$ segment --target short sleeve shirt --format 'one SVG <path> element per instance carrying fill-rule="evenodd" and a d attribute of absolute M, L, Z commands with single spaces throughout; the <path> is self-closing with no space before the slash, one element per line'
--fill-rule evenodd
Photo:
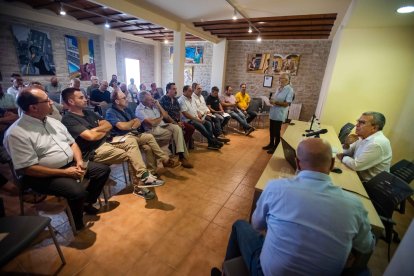
<path fill-rule="evenodd" d="M 0 108 L 8 109 L 17 108 L 15 101 L 15 97 L 13 95 L 5 93 L 0 99 Z"/>
<path fill-rule="evenodd" d="M 135 114 L 128 108 L 123 109 L 125 110 L 120 110 L 114 107 L 110 107 L 106 112 L 106 120 L 110 122 L 113 127 L 111 131 L 111 135 L 114 136 L 124 135 L 130 132 L 129 130 L 121 130 L 116 127 L 116 124 L 120 122 L 128 122 L 136 118 Z"/>
<path fill-rule="evenodd" d="M 240 109 L 245 110 L 248 108 L 250 101 L 250 97 L 246 92 L 244 96 L 243 97 L 242 92 L 237 92 L 239 93 L 236 93 L 235 97 L 237 104 L 237 105 Z"/>
<path fill-rule="evenodd" d="M 103 119 L 94 112 L 88 110 L 84 110 L 84 114 L 83 116 L 69 112 L 62 117 L 62 122 L 67 128 L 69 132 L 73 137 L 81 150 L 83 157 L 87 159 L 96 149 L 106 141 L 106 136 L 100 140 L 96 141 L 88 141 L 82 138 L 80 134 L 86 130 L 89 130 L 99 126 L 99 121 Z"/>
<path fill-rule="evenodd" d="M 144 122 L 145 119 L 155 119 L 160 117 L 160 112 L 157 108 L 153 107 L 149 107 L 145 106 L 141 103 L 137 106 L 135 114 L 137 118 L 143 122 Z M 151 130 L 153 126 L 152 127 L 147 125 L 148 124 L 144 124 L 144 127 L 145 131 Z M 161 122 L 159 125 L 161 126 L 166 124 L 165 122 L 161 121 Z"/>
<path fill-rule="evenodd" d="M 180 121 L 180 106 L 177 99 L 175 97 L 171 99 L 169 96 L 165 95 L 160 99 L 160 104 L 169 115 L 172 118 L 177 122 Z"/>
<path fill-rule="evenodd" d="M 214 97 L 211 95 L 210 94 L 207 98 L 207 102 L 206 100 L 207 105 L 210 105 L 212 109 L 216 111 L 220 111 L 220 101 L 218 97 Z"/>
<path fill-rule="evenodd" d="M 287 85 L 280 89 L 273 95 L 272 100 L 274 100 L 280 102 L 284 102 L 291 103 L 293 99 L 294 92 L 292 87 L 289 85 Z M 270 109 L 269 117 L 271 120 L 280 121 L 285 121 L 289 107 L 276 106 L 272 106 Z"/>
<path fill-rule="evenodd" d="M 195 104 L 195 102 L 191 97 L 190 99 L 183 95 L 178 99 L 179 105 L 180 103 L 180 108 L 182 112 L 186 112 L 190 114 L 190 115 L 194 117 L 198 117 L 197 108 Z M 186 118 L 183 116 L 184 121 L 188 122 L 191 119 Z"/>
<path fill-rule="evenodd" d="M 235 104 L 236 102 L 235 96 L 231 94 L 230 96 L 226 95 L 225 95 L 221 97 L 221 101 L 226 103 Z M 233 111 L 236 107 L 235 106 L 233 107 L 224 107 L 224 110 L 227 112 Z"/>
<path fill-rule="evenodd" d="M 90 99 L 95 102 L 100 102 L 104 101 L 108 103 L 112 102 L 111 101 L 110 99 L 111 95 L 109 91 L 107 90 L 106 90 L 103 92 L 102 92 L 98 89 L 94 89 L 96 90 L 92 90 Z"/>
<path fill-rule="evenodd" d="M 27 115 L 23 114 L 6 132 L 4 140 L 4 145 L 7 151 L 12 158 L 14 167 L 16 170 L 29 167 L 37 164 L 43 166 L 50 168 L 60 168 L 70 163 L 73 159 L 73 152 L 71 146 L 75 141 L 69 133 L 65 126 L 59 121 L 47 116 L 43 121 Z"/>

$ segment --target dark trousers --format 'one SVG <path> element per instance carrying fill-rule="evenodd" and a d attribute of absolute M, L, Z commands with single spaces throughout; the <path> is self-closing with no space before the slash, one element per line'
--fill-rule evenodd
<path fill-rule="evenodd" d="M 248 222 L 241 220 L 237 220 L 233 225 L 226 253 L 225 260 L 229 260 L 237 257 L 242 256 L 245 263 L 248 269 L 249 269 L 250 275 L 259 276 L 263 275 L 262 269 L 260 263 L 260 255 L 263 245 L 264 241 L 264 237 L 251 226 Z"/>
<path fill-rule="evenodd" d="M 249 125 L 250 123 L 250 122 L 254 120 L 257 116 L 257 113 L 253 111 L 248 110 L 246 111 L 248 115 L 248 116 L 246 120 Z"/>
<path fill-rule="evenodd" d="M 222 114 L 216 113 L 214 114 L 219 121 L 220 125 L 220 130 L 222 131 L 227 124 L 231 118 L 230 116 L 224 117 Z"/>
<path fill-rule="evenodd" d="M 41 178 L 24 175 L 22 179 L 24 185 L 31 188 L 38 193 L 59 196 L 66 198 L 72 213 L 76 225 L 81 225 L 83 216 L 83 206 L 84 202 L 91 203 L 95 203 L 103 188 L 110 174 L 110 168 L 106 165 L 93 162 L 89 162 L 87 171 L 84 177 L 90 179 L 89 185 L 85 188 L 82 183 L 78 183 L 76 179 L 64 177 L 53 177 Z"/>
<path fill-rule="evenodd" d="M 277 147 L 280 142 L 280 137 L 281 127 L 283 122 L 281 121 L 270 120 L 270 124 L 269 128 L 270 134 L 270 144 L 277 148 Z"/>
<path fill-rule="evenodd" d="M 184 122 L 182 122 L 184 127 L 183 128 L 183 134 L 186 145 L 188 145 L 190 141 L 195 130 L 194 126 L 188 123 Z"/>
<path fill-rule="evenodd" d="M 203 136 L 207 138 L 209 144 L 211 144 L 215 142 L 215 140 L 213 136 L 212 127 L 212 123 L 206 120 L 201 123 L 197 121 L 190 121 L 190 122 Z"/>
<path fill-rule="evenodd" d="M 212 131 L 215 137 L 217 137 L 221 135 L 222 133 L 222 128 L 220 119 L 215 115 L 215 117 L 210 116 L 206 116 L 205 119 L 205 120 L 210 122 L 212 126 Z"/>

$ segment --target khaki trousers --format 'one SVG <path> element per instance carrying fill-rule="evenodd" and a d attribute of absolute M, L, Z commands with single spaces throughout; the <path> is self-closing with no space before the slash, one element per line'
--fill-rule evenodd
<path fill-rule="evenodd" d="M 141 177 L 147 170 L 146 166 L 142 158 L 140 150 L 136 139 L 128 135 L 125 142 L 112 144 L 108 143 L 104 143 L 95 151 L 94 162 L 102 163 L 110 165 L 115 164 L 119 164 L 125 161 L 128 161 L 128 166 L 131 172 L 132 168 L 132 174 L 134 183 L 138 183 L 138 182 Z"/>
<path fill-rule="evenodd" d="M 173 139 L 176 149 L 176 153 L 184 153 L 184 157 L 188 157 L 188 153 L 187 148 L 185 144 L 182 128 L 178 125 L 174 124 L 168 124 L 166 125 L 161 127 L 161 126 L 154 127 L 153 129 L 149 131 L 155 138 L 160 144 L 164 144 L 172 139 Z"/>

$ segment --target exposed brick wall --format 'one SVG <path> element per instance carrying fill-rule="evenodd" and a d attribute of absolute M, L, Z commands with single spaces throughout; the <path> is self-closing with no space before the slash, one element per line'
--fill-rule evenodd
<path fill-rule="evenodd" d="M 211 87 L 211 76 L 212 64 L 213 48 L 213 44 L 209 42 L 186 42 L 186 46 L 204 46 L 203 63 L 201 64 L 192 64 L 188 66 L 193 66 L 193 81 L 201 84 L 204 90 L 210 91 Z M 172 45 L 163 45 L 162 48 L 161 60 L 162 64 L 162 86 L 164 90 L 167 83 L 173 81 L 173 65 L 169 61 L 170 58 L 169 49 Z M 181 92 L 182 88 L 177 89 Z"/>
<path fill-rule="evenodd" d="M 226 79 L 225 84 L 231 85 L 237 91 L 241 82 L 246 82 L 248 91 L 253 96 L 268 96 L 271 91 L 273 94 L 278 86 L 278 75 L 273 75 L 273 83 L 272 88 L 267 88 L 263 87 L 264 74 L 247 73 L 247 55 L 255 53 L 265 53 L 286 55 L 289 54 L 298 54 L 301 56 L 297 76 L 292 76 L 291 81 L 293 87 L 296 95 L 295 102 L 303 104 L 300 119 L 307 120 L 314 114 L 317 104 L 327 61 L 331 45 L 331 41 L 325 40 L 267 40 L 260 43 L 253 41 L 229 41 L 227 53 Z"/>
<path fill-rule="evenodd" d="M 118 38 L 116 45 L 117 70 L 118 74 L 118 80 L 129 84 L 129 80 L 126 80 L 125 63 L 125 58 L 129 58 L 136 59 L 140 60 L 140 73 L 141 81 L 139 84 L 136 80 L 137 87 L 142 83 L 146 84 L 147 89 L 150 89 L 150 84 L 155 81 L 154 74 L 154 46 L 142 43 L 130 41 Z"/>
<path fill-rule="evenodd" d="M 2 84 L 4 90 L 11 86 L 10 79 L 10 75 L 13 73 L 20 73 L 17 55 L 12 33 L 11 29 L 11 25 L 18 24 L 42 31 L 48 32 L 51 38 L 52 44 L 54 62 L 56 67 L 56 75 L 61 83 L 65 86 L 69 84 L 69 74 L 66 56 L 64 35 L 70 35 L 89 38 L 94 40 L 95 62 L 97 75 L 100 79 L 102 76 L 102 64 L 100 59 L 101 55 L 99 37 L 98 35 L 78 31 L 46 24 L 5 16 L 0 17 L 0 52 L 1 58 L 0 65 L 0 69 L 3 79 Z M 23 76 L 25 83 L 31 81 L 38 81 L 44 84 L 50 82 L 51 76 Z M 91 83 L 88 81 L 81 81 L 81 87 L 86 87 Z"/>

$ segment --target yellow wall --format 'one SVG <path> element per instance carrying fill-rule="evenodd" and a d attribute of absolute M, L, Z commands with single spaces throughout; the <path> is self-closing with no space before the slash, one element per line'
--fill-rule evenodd
<path fill-rule="evenodd" d="M 322 111 L 321 122 L 333 125 L 337 131 L 347 122 L 354 122 L 365 111 L 378 111 L 383 113 L 387 120 L 384 130 L 385 135 L 390 139 L 393 150 L 393 163 L 403 158 L 414 160 L 414 32 L 413 28 L 403 27 L 405 28 L 372 28 L 344 29 L 334 68 L 326 102 Z"/>

